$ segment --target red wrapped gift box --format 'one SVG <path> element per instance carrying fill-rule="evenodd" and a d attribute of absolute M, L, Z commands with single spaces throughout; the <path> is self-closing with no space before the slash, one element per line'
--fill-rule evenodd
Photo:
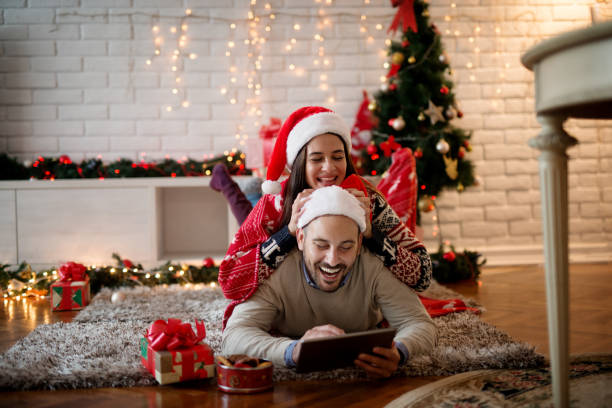
<path fill-rule="evenodd" d="M 202 379 L 215 377 L 215 368 L 214 353 L 210 347 L 205 343 L 201 343 L 187 348 L 172 350 L 173 351 L 165 350 L 156 351 L 152 349 L 147 338 L 143 337 L 140 342 L 142 363 L 161 385 L 196 379 Z"/>
<path fill-rule="evenodd" d="M 57 281 L 50 286 L 50 294 L 52 311 L 80 310 L 86 307 L 90 301 L 90 284 L 89 277 L 85 276 L 85 280 Z"/>

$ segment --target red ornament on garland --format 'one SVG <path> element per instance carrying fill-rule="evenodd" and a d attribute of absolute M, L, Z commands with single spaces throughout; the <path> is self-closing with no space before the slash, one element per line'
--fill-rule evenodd
<path fill-rule="evenodd" d="M 443 259 L 444 259 L 449 262 L 451 262 L 455 261 L 456 257 L 456 254 L 452 251 L 450 251 L 443 254 Z"/>
<path fill-rule="evenodd" d="M 203 260 L 203 266 L 209 268 L 213 267 L 214 265 L 214 260 L 210 257 L 208 257 Z"/>
<path fill-rule="evenodd" d="M 371 155 L 375 154 L 377 152 L 377 148 L 375 144 L 369 144 L 366 149 L 368 154 Z"/>
<path fill-rule="evenodd" d="M 422 158 L 423 156 L 423 152 L 421 148 L 419 146 L 414 153 L 414 157 L 418 159 Z"/>
<path fill-rule="evenodd" d="M 449 91 L 449 88 L 445 85 L 443 85 L 440 89 L 440 93 L 444 95 L 448 95 Z"/>
<path fill-rule="evenodd" d="M 131 268 L 133 267 L 133 263 L 128 259 L 124 259 L 123 258 L 122 263 L 125 268 Z"/>
<path fill-rule="evenodd" d="M 457 116 L 458 118 L 462 118 L 463 116 L 463 112 L 461 111 L 457 111 Z"/>
<path fill-rule="evenodd" d="M 401 45 L 403 45 L 401 46 L 405 48 L 407 47 L 411 44 L 410 43 L 408 40 L 403 40 L 405 41 L 402 41 Z"/>
<path fill-rule="evenodd" d="M 67 155 L 62 155 L 61 157 L 60 155 L 59 161 L 60 163 L 65 165 L 72 164 L 72 162 L 69 156 Z"/>
<path fill-rule="evenodd" d="M 395 83 L 391 83 L 389 86 L 389 90 L 394 91 L 397 89 L 397 84 Z"/>

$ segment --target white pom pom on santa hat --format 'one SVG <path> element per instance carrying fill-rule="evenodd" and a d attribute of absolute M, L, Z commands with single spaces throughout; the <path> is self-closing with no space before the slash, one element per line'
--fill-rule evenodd
<path fill-rule="evenodd" d="M 302 214 L 298 220 L 297 227 L 302 228 L 307 225 L 316 218 L 326 215 L 340 215 L 348 217 L 356 222 L 361 232 L 365 232 L 366 226 L 365 211 L 356 197 L 348 191 L 338 186 L 328 186 L 314 190 L 309 199 L 305 202 Z"/>
<path fill-rule="evenodd" d="M 278 181 L 266 180 L 262 183 L 261 189 L 264 194 L 269 194 L 273 195 L 278 194 L 281 192 L 282 188 L 281 184 Z"/>
<path fill-rule="evenodd" d="M 262 185 L 263 194 L 278 194 L 282 190 L 278 181 L 284 169 L 290 170 L 296 157 L 303 146 L 316 136 L 328 133 L 332 133 L 341 137 L 350 153 L 351 143 L 350 129 L 338 114 L 327 108 L 314 106 L 307 106 L 299 109 L 292 113 L 286 120 L 279 131 L 267 170 L 267 179 Z"/>

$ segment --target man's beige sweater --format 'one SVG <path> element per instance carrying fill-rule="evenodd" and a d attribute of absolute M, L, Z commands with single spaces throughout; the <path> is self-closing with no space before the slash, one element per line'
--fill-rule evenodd
<path fill-rule="evenodd" d="M 302 254 L 298 249 L 293 250 L 276 271 L 261 285 L 250 299 L 236 306 L 223 334 L 222 351 L 223 355 L 244 354 L 269 360 L 278 365 L 285 366 L 284 354 L 287 347 L 312 327 L 329 324 L 339 327 L 347 333 L 374 329 L 384 317 L 398 331 L 394 340 L 402 342 L 408 350 L 410 357 L 427 352 L 434 347 L 436 339 L 436 329 L 431 319 L 415 293 L 392 275 L 375 256 L 363 247 L 361 253 L 357 258 L 346 284 L 333 292 L 325 292 L 309 285 L 303 273 Z M 270 331 L 281 333 L 282 337 L 271 336 Z"/>

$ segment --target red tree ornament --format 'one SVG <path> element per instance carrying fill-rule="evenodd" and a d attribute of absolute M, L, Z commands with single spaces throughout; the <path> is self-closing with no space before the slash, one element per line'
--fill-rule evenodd
<path fill-rule="evenodd" d="M 440 93 L 444 95 L 448 95 L 449 91 L 449 88 L 445 85 L 443 85 L 440 89 Z"/>
<path fill-rule="evenodd" d="M 402 147 L 399 143 L 395 142 L 395 138 L 392 134 L 387 140 L 387 141 L 380 143 L 380 147 L 386 157 L 387 157 L 391 156 L 392 152 Z"/>

